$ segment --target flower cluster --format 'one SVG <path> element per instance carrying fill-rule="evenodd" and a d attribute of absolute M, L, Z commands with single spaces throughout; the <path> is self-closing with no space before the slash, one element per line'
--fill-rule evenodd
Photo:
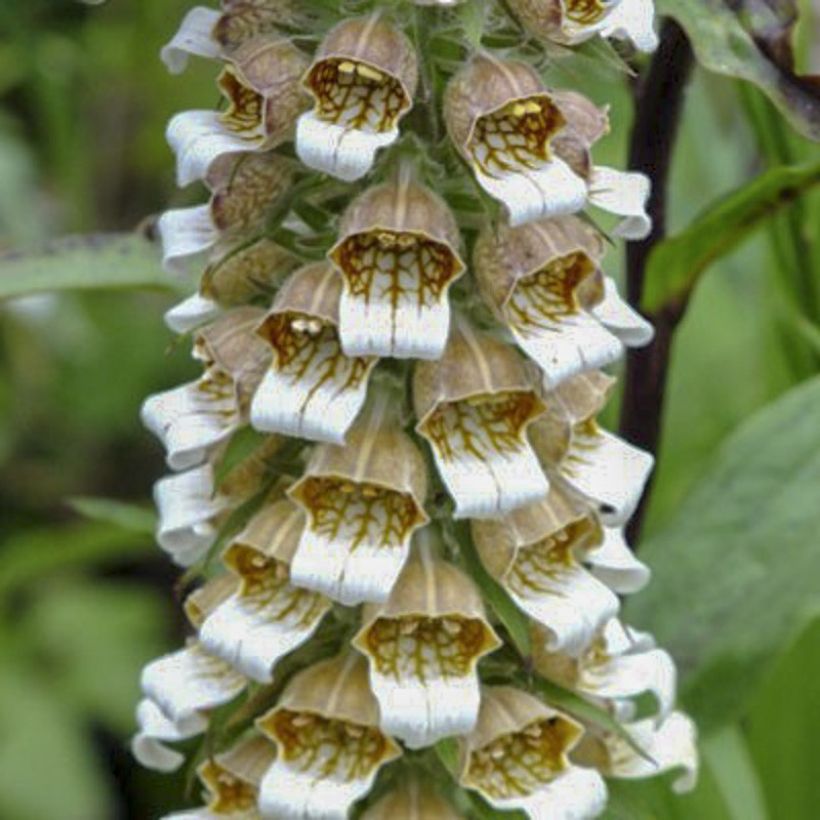
<path fill-rule="evenodd" d="M 633 239 L 647 234 L 647 178 L 594 164 L 594 145 L 609 129 L 607 112 L 573 90 L 552 88 L 516 50 L 489 51 L 458 37 L 461 5 L 451 0 L 357 4 L 362 15 L 342 18 L 335 3 L 282 0 L 223 0 L 220 9 L 194 8 L 162 55 L 171 71 L 182 71 L 190 53 L 219 61 L 220 110 L 179 113 L 167 130 L 182 187 L 199 181 L 211 192 L 207 204 L 165 212 L 158 223 L 168 270 L 204 269 L 196 293 L 166 314 L 170 328 L 191 335 L 200 378 L 145 401 L 142 420 L 164 445 L 171 474 L 157 483 L 158 543 L 186 573 L 191 636 L 185 647 L 145 667 L 132 751 L 144 765 L 167 772 L 180 767 L 193 742 L 206 806 L 175 818 L 450 818 L 475 816 L 476 806 L 521 810 L 533 818 L 592 818 L 604 810 L 607 778 L 637 778 L 677 769 L 676 789 L 693 785 L 697 766 L 693 725 L 675 708 L 675 666 L 666 651 L 619 619 L 620 596 L 640 590 L 650 575 L 623 538 L 652 466 L 652 459 L 597 424 L 615 381 L 600 370 L 652 337 L 652 327 L 624 302 L 602 267 L 607 238 L 591 219 L 595 208 L 617 215 L 610 234 Z M 596 35 L 630 39 L 639 50 L 654 47 L 650 0 L 510 0 L 503 9 L 479 2 L 487 26 L 511 24 L 510 11 L 534 41 L 572 46 Z M 566 703 L 588 704 L 577 713 L 551 705 L 548 693 L 563 687 Z M 454 37 L 440 59 L 431 43 Z"/>

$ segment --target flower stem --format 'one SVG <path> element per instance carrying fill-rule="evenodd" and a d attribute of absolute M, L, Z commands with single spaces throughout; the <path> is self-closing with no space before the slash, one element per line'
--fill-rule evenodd
<path fill-rule="evenodd" d="M 659 47 L 644 78 L 636 90 L 636 113 L 630 141 L 629 168 L 647 174 L 653 184 L 647 209 L 653 221 L 652 231 L 645 240 L 627 245 L 627 295 L 631 305 L 640 306 L 648 260 L 653 247 L 666 236 L 667 186 L 686 88 L 694 63 L 692 50 L 684 32 L 674 20 L 667 18 L 663 23 Z M 686 305 L 669 304 L 650 317 L 656 328 L 656 337 L 647 348 L 629 350 L 627 362 L 620 426 L 620 432 L 627 440 L 655 454 L 658 450 L 663 403 L 673 336 Z M 629 534 L 634 543 L 638 538 L 651 490 L 650 485 L 630 525 Z"/>

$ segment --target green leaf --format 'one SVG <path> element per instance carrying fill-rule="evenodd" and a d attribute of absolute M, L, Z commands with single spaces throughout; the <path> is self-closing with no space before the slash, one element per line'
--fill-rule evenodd
<path fill-rule="evenodd" d="M 144 556 L 151 543 L 142 533 L 125 530 L 119 526 L 94 522 L 68 526 L 29 530 L 8 538 L 0 546 L 0 598 L 7 596 L 11 591 L 40 580 L 48 573 L 70 569 L 107 565 Z"/>
<path fill-rule="evenodd" d="M 0 300 L 51 291 L 70 290 L 145 288 L 180 289 L 180 282 L 161 269 L 157 246 L 137 234 L 100 234 L 66 237 L 52 242 L 36 252 L 9 252 L 0 254 Z"/>
<path fill-rule="evenodd" d="M 92 497 L 73 497 L 67 499 L 67 503 L 74 511 L 91 520 L 112 524 L 124 530 L 144 535 L 153 536 L 156 528 L 156 514 L 152 509 L 111 499 Z"/>
<path fill-rule="evenodd" d="M 0 816 L 17 820 L 44 820 L 48 818 L 101 818 L 113 816 L 112 796 L 109 786 L 95 762 L 95 750 L 81 720 L 55 696 L 49 681 L 41 679 L 31 671 L 5 664 L 0 673 L 0 810 Z"/>
<path fill-rule="evenodd" d="M 233 435 L 215 467 L 214 476 L 214 483 L 216 488 L 221 487 L 227 476 L 267 440 L 271 436 L 259 432 L 248 425 L 239 430 Z"/>
<path fill-rule="evenodd" d="M 702 744 L 703 756 L 709 763 L 717 785 L 733 820 L 767 820 L 767 813 L 760 783 L 743 734 L 738 726 L 731 725 L 705 739 Z"/>
<path fill-rule="evenodd" d="M 820 162 L 809 165 L 796 167 L 781 167 L 772 169 L 713 204 L 683 231 L 658 244 L 650 256 L 642 305 L 647 312 L 653 313 L 670 304 L 682 303 L 696 285 L 700 277 L 711 264 L 728 253 L 768 218 L 793 201 L 811 187 L 820 183 Z"/>
<path fill-rule="evenodd" d="M 649 539 L 641 555 L 654 570 L 653 584 L 626 604 L 627 621 L 654 631 L 661 644 L 670 650 L 680 666 L 683 700 L 704 733 L 716 729 L 743 715 L 748 700 L 777 658 L 820 607 L 820 590 L 817 583 L 816 549 L 820 518 L 817 490 L 820 485 L 820 448 L 817 441 L 817 409 L 820 404 L 820 377 L 793 389 L 755 415 L 724 443 L 713 463 L 668 525 Z"/>
<path fill-rule="evenodd" d="M 820 95 L 811 84 L 770 60 L 758 46 L 752 34 L 743 27 L 740 17 L 722 0 L 658 0 L 658 11 L 676 19 L 690 38 L 697 59 L 708 70 L 754 83 L 766 94 L 788 119 L 796 130 L 813 140 L 820 140 Z"/>

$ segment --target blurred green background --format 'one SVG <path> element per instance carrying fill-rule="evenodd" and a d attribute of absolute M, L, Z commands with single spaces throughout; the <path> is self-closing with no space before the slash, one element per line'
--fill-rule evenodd
<path fill-rule="evenodd" d="M 156 776 L 134 767 L 127 750 L 142 663 L 181 642 L 184 630 L 174 592 L 175 571 L 152 543 L 149 493 L 163 467 L 160 449 L 138 423 L 141 398 L 194 374 L 184 345 L 175 346 L 160 317 L 174 297 L 157 291 L 42 294 L 0 304 L 0 816 L 4 820 L 84 820 L 155 817 L 179 805 L 186 775 Z M 214 105 L 213 67 L 197 61 L 183 78 L 168 77 L 157 54 L 190 4 L 184 0 L 116 0 L 97 8 L 71 0 L 0 0 L 0 251 L 25 249 L 62 234 L 129 230 L 170 203 L 196 202 L 197 192 L 178 193 L 173 186 L 173 162 L 163 136 L 165 123 L 176 110 Z M 670 539 L 683 498 L 710 475 L 718 448 L 748 416 L 818 372 L 820 303 L 805 296 L 820 291 L 817 256 L 806 255 L 820 228 L 820 203 L 815 191 L 708 270 L 675 341 L 658 477 L 645 533 L 650 561 Z M 617 790 L 612 816 L 744 820 L 817 818 L 820 796 L 816 762 L 820 753 L 820 627 L 814 618 L 820 594 L 803 580 L 771 649 L 751 674 L 740 660 L 690 687 L 686 704 L 698 718 L 699 700 L 748 677 L 748 697 L 725 722 L 711 716 L 704 737 L 705 769 L 701 787 L 692 797 L 668 798 L 665 784 Z M 687 102 L 671 187 L 671 230 L 680 230 L 715 198 L 753 179 L 769 166 L 817 160 L 817 146 L 795 135 L 757 90 L 697 69 Z M 565 81 L 612 105 L 614 130 L 596 159 L 622 166 L 631 111 L 628 83 L 616 73 L 568 70 Z M 719 575 L 730 588 L 738 567 L 723 555 L 719 544 L 704 566 L 683 576 L 694 583 L 683 591 L 671 639 L 672 649 L 695 639 L 687 630 L 702 605 L 696 579 Z M 659 590 L 634 610 L 644 626 L 663 620 L 656 606 L 678 571 L 671 558 L 658 566 Z M 804 446 L 820 450 L 820 416 L 815 402 L 816 434 Z M 781 574 L 781 596 L 790 595 L 788 576 Z M 820 554 L 820 537 L 804 547 Z M 118 499 L 124 507 L 87 499 Z"/>

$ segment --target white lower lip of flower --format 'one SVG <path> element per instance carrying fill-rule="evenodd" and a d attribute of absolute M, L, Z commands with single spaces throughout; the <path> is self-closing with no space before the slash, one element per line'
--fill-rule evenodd
<path fill-rule="evenodd" d="M 523 550 L 518 553 L 515 563 L 503 580 L 503 584 L 515 602 L 528 616 L 546 628 L 547 648 L 551 651 L 560 651 L 571 656 L 577 656 L 587 647 L 594 636 L 619 610 L 619 601 L 612 591 L 571 558 L 551 558 L 549 554 L 532 554 L 531 550 Z M 528 561 L 524 557 L 528 551 L 533 555 Z"/>
<path fill-rule="evenodd" d="M 157 226 L 163 249 L 163 268 L 171 273 L 185 272 L 188 262 L 213 247 L 220 234 L 213 221 L 210 203 L 189 208 L 170 210 L 163 213 L 158 221 Z"/>
<path fill-rule="evenodd" d="M 607 794 L 604 781 L 595 770 L 572 766 L 552 781 L 542 785 L 538 790 L 525 796 L 508 798 L 485 798 L 496 808 L 503 811 L 518 809 L 524 811 L 531 820 L 584 820 L 596 817 L 602 812 L 606 804 Z"/>
<path fill-rule="evenodd" d="M 336 123 L 329 123 L 317 116 L 313 110 L 300 116 L 297 126 L 296 139 L 296 149 L 300 160 L 307 166 L 347 182 L 358 180 L 368 172 L 374 163 L 377 151 L 395 142 L 399 135 L 398 126 L 382 132 L 367 131 Z"/>
<path fill-rule="evenodd" d="M 578 425 L 573 433 L 573 442 L 569 453 L 560 466 L 560 472 L 571 490 L 596 505 L 602 522 L 610 526 L 622 525 L 627 522 L 636 508 L 654 462 L 651 454 L 634 447 L 613 434 L 597 428 L 589 429 L 590 425 Z"/>
<path fill-rule="evenodd" d="M 164 319 L 168 328 L 177 333 L 187 333 L 219 316 L 224 310 L 215 302 L 202 296 L 197 293 L 186 299 L 166 312 Z"/>
<path fill-rule="evenodd" d="M 154 660 L 144 668 L 141 679 L 142 688 L 145 695 L 156 703 L 170 720 L 177 722 L 189 719 L 196 714 L 219 706 L 229 702 L 245 688 L 247 681 L 224 661 L 206 652 L 198 644 L 192 644 L 185 648 Z"/>
<path fill-rule="evenodd" d="M 589 186 L 589 203 L 605 211 L 625 217 L 611 234 L 630 240 L 638 240 L 646 238 L 651 231 L 652 223 L 646 211 L 646 206 L 650 193 L 650 181 L 644 174 L 633 172 L 623 172 L 607 167 L 597 166 L 592 169 L 592 174 Z"/>
<path fill-rule="evenodd" d="M 201 465 L 215 447 L 232 435 L 240 423 L 238 404 L 234 389 L 231 384 L 219 385 L 211 381 L 204 383 L 200 380 L 148 398 L 144 404 L 141 413 L 142 424 L 160 439 L 167 452 L 167 463 L 172 470 L 185 470 Z"/>
<path fill-rule="evenodd" d="M 657 775 L 670 770 L 679 769 L 684 770 L 672 783 L 673 790 L 678 793 L 684 793 L 694 788 L 697 779 L 698 763 L 695 726 L 687 716 L 679 712 L 672 712 L 660 726 L 656 726 L 655 721 L 650 719 L 628 724 L 624 727 L 641 749 L 645 751 L 651 760 L 646 759 L 619 738 L 610 738 L 607 743 L 610 759 L 607 774 L 615 778 L 640 779 Z"/>
<path fill-rule="evenodd" d="M 213 39 L 213 31 L 220 19 L 221 12 L 203 7 L 195 7 L 188 12 L 179 29 L 170 42 L 161 49 L 161 58 L 170 73 L 175 74 L 182 73 L 187 66 L 188 58 L 191 54 L 211 59 L 219 58 L 222 47 Z"/>
<path fill-rule="evenodd" d="M 207 729 L 208 723 L 207 718 L 197 712 L 175 723 L 165 716 L 157 704 L 147 698 L 140 701 L 137 708 L 138 733 L 131 740 L 131 749 L 134 756 L 141 765 L 151 770 L 168 773 L 177 770 L 185 760 L 184 755 L 164 745 L 164 742 L 172 742 L 184 740 L 201 734 Z"/>
<path fill-rule="evenodd" d="M 604 543 L 584 558 L 591 572 L 617 594 L 629 594 L 639 591 L 649 582 L 651 572 L 648 567 L 637 559 L 625 541 L 622 529 L 604 527 Z"/>
<path fill-rule="evenodd" d="M 157 541 L 181 566 L 188 566 L 197 561 L 207 550 L 217 533 L 212 520 L 231 505 L 226 496 L 214 495 L 213 469 L 208 464 L 162 479 L 155 484 L 154 497 L 159 516 Z"/>
<path fill-rule="evenodd" d="M 297 501 L 306 509 L 308 520 L 291 564 L 291 580 L 297 586 L 312 589 L 346 605 L 368 602 L 382 603 L 386 600 L 407 558 L 413 531 L 421 524 L 415 502 L 410 497 L 391 490 L 342 481 L 313 479 Z"/>
<path fill-rule="evenodd" d="M 502 396 L 498 395 L 444 404 L 424 423 L 420 432 L 431 444 L 439 472 L 456 504 L 455 518 L 491 518 L 545 497 L 549 489 L 548 482 L 524 434 L 522 419 L 517 418 L 518 404 L 525 398 L 516 395 Z"/>
<path fill-rule="evenodd" d="M 611 278 L 607 277 L 604 282 L 605 293 L 602 302 L 590 310 L 591 314 L 600 322 L 627 347 L 640 347 L 649 343 L 654 335 L 654 327 L 641 316 L 625 301 L 620 297 L 616 284 Z"/>
<path fill-rule="evenodd" d="M 584 180 L 577 176 L 565 162 L 556 157 L 538 167 L 525 168 L 502 172 L 492 176 L 476 169 L 476 178 L 482 188 L 494 198 L 502 202 L 508 211 L 510 224 L 515 227 L 540 219 L 575 213 L 583 209 L 587 199 L 587 189 Z"/>
<path fill-rule="evenodd" d="M 369 791 L 381 765 L 399 755 L 395 744 L 373 728 L 344 723 L 306 714 L 292 715 L 289 737 L 277 736 L 279 755 L 264 777 L 260 787 L 259 804 L 262 817 L 278 820 L 345 820 L 353 803 Z"/>
<path fill-rule="evenodd" d="M 621 0 L 604 20 L 601 29 L 602 36 L 630 40 L 638 50 L 645 52 L 652 52 L 657 48 L 658 38 L 654 30 L 654 0 Z"/>
<path fill-rule="evenodd" d="M 305 642 L 313 635 L 330 606 L 330 602 L 315 593 L 296 588 L 288 582 L 287 577 L 279 578 L 270 575 L 251 590 L 242 590 L 232 596 L 209 615 L 200 629 L 200 640 L 206 650 L 228 662 L 245 675 L 264 684 L 271 681 L 274 666 L 279 659 Z"/>
<path fill-rule="evenodd" d="M 332 257 L 347 281 L 340 302 L 340 338 L 346 354 L 352 356 L 370 355 L 399 358 L 439 359 L 446 345 L 450 324 L 450 312 L 446 294 L 451 283 L 464 268 L 448 247 L 424 237 L 407 233 L 384 231 L 352 236 L 338 246 Z"/>
<path fill-rule="evenodd" d="M 177 182 L 180 187 L 184 187 L 198 180 L 204 179 L 212 163 L 219 157 L 225 154 L 252 150 L 262 147 L 263 139 L 248 139 L 230 131 L 222 122 L 220 111 L 196 110 L 179 113 L 172 118 L 167 129 L 167 140 L 177 156 Z"/>
<path fill-rule="evenodd" d="M 366 398 L 369 373 L 375 365 L 375 360 L 362 358 L 348 358 L 342 353 L 335 328 L 325 324 L 317 334 L 295 333 L 287 327 L 278 337 L 282 342 L 275 349 L 273 368 L 267 372 L 254 397 L 251 407 L 251 424 L 260 430 L 336 444 L 343 444 L 345 435 L 361 409 Z"/>

